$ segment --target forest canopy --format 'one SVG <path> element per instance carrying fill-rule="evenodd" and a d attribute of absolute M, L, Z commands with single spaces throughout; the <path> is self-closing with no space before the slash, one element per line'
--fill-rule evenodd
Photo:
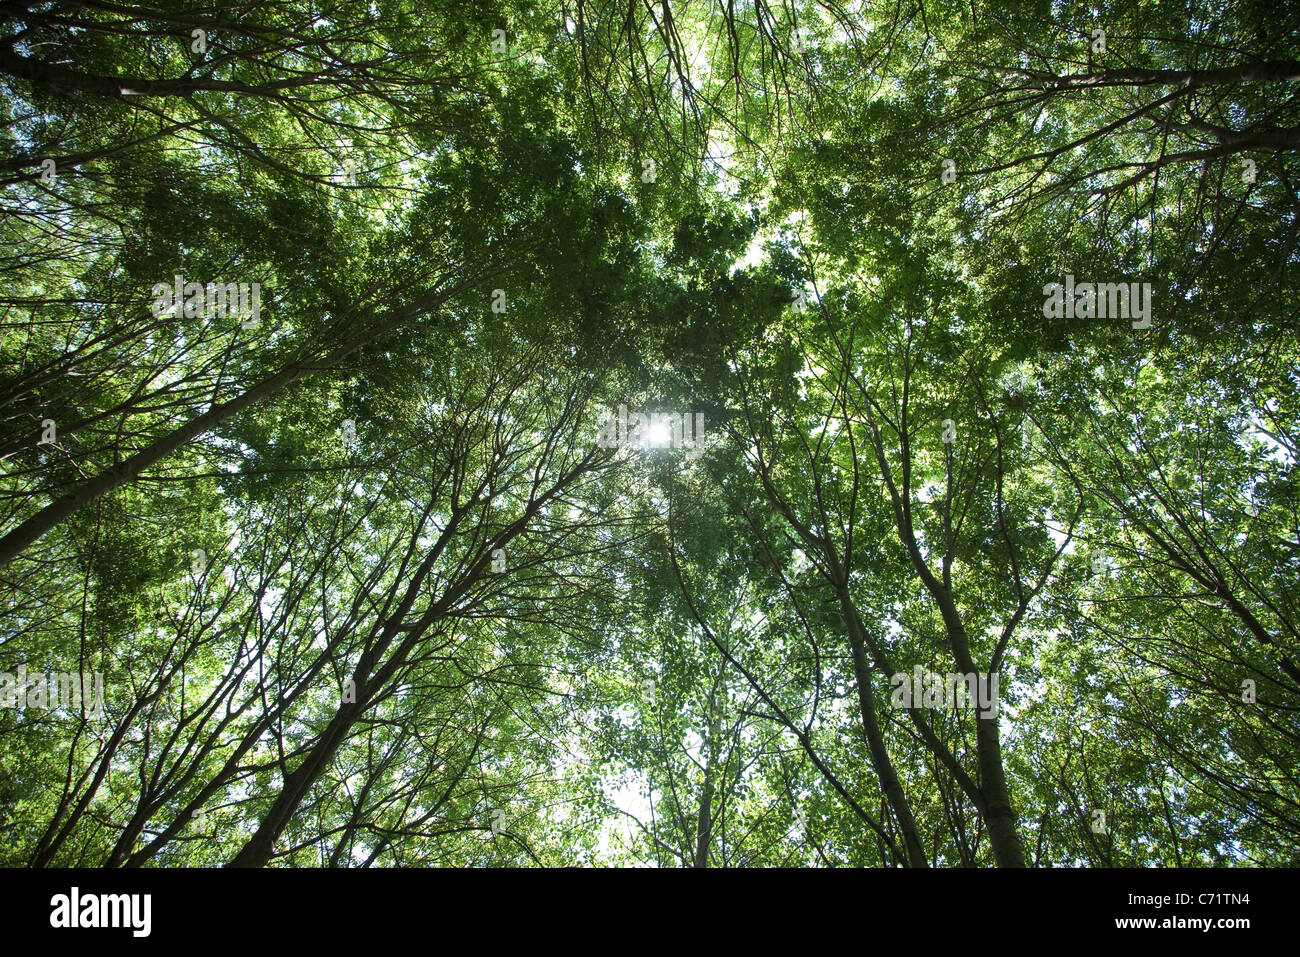
<path fill-rule="evenodd" d="M 0 2 L 0 866 L 1172 867 L 1300 865 L 1300 293 L 1300 35 L 1273 4 L 1145 1 L 986 4 L 937 0 L 488 0 L 258 0 L 230 5 Z"/>

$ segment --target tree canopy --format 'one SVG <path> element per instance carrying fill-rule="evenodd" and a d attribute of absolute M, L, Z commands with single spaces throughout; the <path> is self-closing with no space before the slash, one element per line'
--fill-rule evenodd
<path fill-rule="evenodd" d="M 518 2 L 254 0 L 236 5 L 0 2 L 0 864 L 12 866 L 1187 866 L 1300 864 L 1300 293 L 1300 34 L 1270 4 L 1143 1 L 990 5 L 939 0 L 522 0 Z"/>

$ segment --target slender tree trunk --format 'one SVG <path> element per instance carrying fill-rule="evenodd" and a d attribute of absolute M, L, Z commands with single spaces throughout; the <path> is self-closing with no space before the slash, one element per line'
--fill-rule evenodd
<path fill-rule="evenodd" d="M 875 713 L 874 694 L 870 684 L 871 672 L 865 656 L 865 629 L 860 616 L 852 602 L 846 586 L 836 587 L 850 642 L 863 727 L 879 782 L 898 824 L 907 852 L 909 864 L 913 867 L 928 867 L 928 862 L 915 819 L 888 752 Z"/>
<path fill-rule="evenodd" d="M 375 644 L 360 657 L 353 676 L 357 701 L 343 704 L 297 768 L 286 777 L 283 788 L 253 834 L 227 867 L 263 867 L 274 853 L 274 844 L 299 808 L 308 791 L 322 773 L 376 693 L 388 686 L 411 652 L 435 624 L 468 593 L 489 562 L 491 547 L 504 547 L 522 532 L 529 520 L 590 468 L 594 457 L 590 455 L 584 461 L 558 477 L 551 489 L 531 502 L 528 508 L 492 542 L 483 546 L 482 559 L 411 624 L 404 623 L 432 569 L 459 526 L 461 514 L 455 514 L 407 584 L 405 595 L 392 616 L 385 622 Z M 391 654 L 387 654 L 399 632 L 405 635 Z"/>
<path fill-rule="evenodd" d="M 443 292 L 432 293 L 415 303 L 394 311 L 363 334 L 352 338 L 315 361 L 294 361 L 234 398 L 196 417 L 154 441 L 151 445 L 48 505 L 0 538 L 0 568 L 5 565 L 60 523 L 113 490 L 138 478 L 142 472 L 201 435 L 210 431 L 233 416 L 317 371 L 332 368 L 352 353 L 396 328 L 413 315 L 441 304 L 483 281 L 487 277 L 481 272 L 473 278 L 464 280 Z"/>
<path fill-rule="evenodd" d="M 188 80 L 153 80 L 141 77 L 114 77 L 93 75 L 31 57 L 16 54 L 9 45 L 0 43 L 0 72 L 25 80 L 42 89 L 71 97 L 100 96 L 118 98 L 124 96 L 185 96 L 205 92 L 224 92 L 250 96 L 274 97 L 296 88 L 324 85 L 338 80 L 327 76 L 315 75 L 275 80 L 255 85 L 237 82 L 201 78 Z"/>
<path fill-rule="evenodd" d="M 715 789 L 714 772 L 717 744 L 716 692 L 726 665 L 725 660 L 710 689 L 707 711 L 710 723 L 706 748 L 705 776 L 697 821 L 696 845 L 693 867 L 698 868 L 707 867 L 709 850 L 712 834 L 712 803 Z"/>
<path fill-rule="evenodd" d="M 1241 66 L 1198 70 L 1148 69 L 1128 69 L 1102 70 L 1089 73 L 1063 76 L 1039 74 L 1028 71 L 1009 71 L 1033 79 L 1024 85 L 1028 88 L 1071 89 L 1106 87 L 1183 86 L 1191 88 L 1265 82 L 1291 82 L 1300 79 L 1300 60 L 1279 60 Z"/>
<path fill-rule="evenodd" d="M 361 701 L 361 691 L 358 685 L 358 702 L 343 704 L 307 757 L 285 780 L 283 789 L 253 835 L 229 863 L 227 867 L 264 867 L 273 854 L 274 844 L 297 810 L 308 790 L 320 775 L 366 707 L 370 696 Z"/>
<path fill-rule="evenodd" d="M 1024 852 L 1019 836 L 1016 817 L 1004 771 L 1001 748 L 999 717 L 996 711 L 990 718 L 977 713 L 976 748 L 980 779 L 979 783 L 986 805 L 982 812 L 996 863 L 1000 867 L 1026 867 Z M 946 589 L 940 587 L 937 597 L 957 666 L 968 674 L 979 674 L 970 655 L 969 640 L 956 607 Z"/>

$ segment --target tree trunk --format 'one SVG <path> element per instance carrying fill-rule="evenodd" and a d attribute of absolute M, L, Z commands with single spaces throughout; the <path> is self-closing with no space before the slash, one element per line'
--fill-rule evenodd
<path fill-rule="evenodd" d="M 154 441 L 151 445 L 48 505 L 0 538 L 0 568 L 5 565 L 48 532 L 81 509 L 93 503 L 109 492 L 136 479 L 144 471 L 184 445 L 258 402 L 275 395 L 291 384 L 316 372 L 333 367 L 355 351 L 393 330 L 413 315 L 441 304 L 487 278 L 481 273 L 441 293 L 431 293 L 417 302 L 394 311 L 364 334 L 352 338 L 315 361 L 294 361 L 234 398 L 198 416 Z"/>

